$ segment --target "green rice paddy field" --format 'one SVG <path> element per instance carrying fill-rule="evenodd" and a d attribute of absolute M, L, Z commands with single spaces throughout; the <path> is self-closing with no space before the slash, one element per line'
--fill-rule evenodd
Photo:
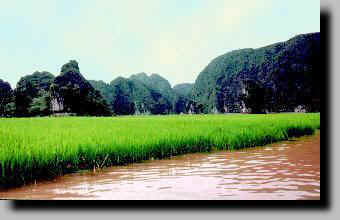
<path fill-rule="evenodd" d="M 143 116 L 109 117 L 98 118 L 94 117 L 36 118 L 22 118 L 0 119 L 0 187 L 6 187 L 20 185 L 31 182 L 37 179 L 52 177 L 84 169 L 96 169 L 108 166 L 124 164 L 152 159 L 158 159 L 191 152 L 206 152 L 214 150 L 232 150 L 263 145 L 274 142 L 288 139 L 289 137 L 313 134 L 315 130 L 320 128 L 320 113 L 300 114 L 290 114 L 249 115 L 241 114 L 219 115 L 185 115 L 163 116 Z"/>

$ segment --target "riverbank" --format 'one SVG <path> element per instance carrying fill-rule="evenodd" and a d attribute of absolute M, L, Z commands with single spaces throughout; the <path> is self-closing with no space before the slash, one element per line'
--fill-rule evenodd
<path fill-rule="evenodd" d="M 205 115 L 163 116 L 96 118 L 77 117 L 73 118 L 38 118 L 16 119 L 0 119 L 0 186 L 9 187 L 30 183 L 42 178 L 59 176 L 84 169 L 90 169 L 94 170 L 115 165 L 121 165 L 153 159 L 160 159 L 187 153 L 202 152 L 209 152 L 214 149 L 221 150 L 232 150 L 263 145 L 279 141 L 286 140 L 290 137 L 313 134 L 315 130 L 320 128 L 320 114 L 276 114 L 272 115 Z"/>

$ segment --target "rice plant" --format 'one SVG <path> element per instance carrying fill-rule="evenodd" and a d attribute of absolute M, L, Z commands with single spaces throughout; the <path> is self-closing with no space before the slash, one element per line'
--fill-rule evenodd
<path fill-rule="evenodd" d="M 48 178 L 83 169 L 96 169 L 114 165 L 126 164 L 145 160 L 165 158 L 185 153 L 204 152 L 215 150 L 235 150 L 247 147 L 260 146 L 274 142 L 288 139 L 289 137 L 313 134 L 315 130 L 320 128 L 320 113 L 300 114 L 293 114 L 246 115 L 242 114 L 220 115 L 191 115 L 106 117 L 22 118 L 0 119 L 0 187 L 14 186 L 28 183 L 41 178 Z"/>

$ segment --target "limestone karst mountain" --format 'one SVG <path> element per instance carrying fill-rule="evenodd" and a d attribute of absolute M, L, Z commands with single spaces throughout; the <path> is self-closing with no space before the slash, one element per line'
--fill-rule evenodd
<path fill-rule="evenodd" d="M 105 100 L 102 96 L 99 91 L 95 90 L 92 86 L 83 76 L 80 72 L 79 67 L 77 61 L 72 60 L 68 63 L 63 65 L 61 71 L 60 75 L 55 78 L 50 88 L 51 98 L 51 107 L 53 112 L 70 112 L 74 113 L 78 115 L 110 115 L 110 111 L 108 106 Z"/>
<path fill-rule="evenodd" d="M 230 52 L 216 58 L 199 74 L 192 91 L 192 97 L 196 105 L 201 107 L 199 110 L 204 113 L 217 112 L 245 112 L 250 111 L 255 113 L 268 112 L 280 112 L 293 111 L 300 108 L 309 111 L 320 111 L 320 81 L 324 73 L 322 67 L 320 52 L 320 33 L 307 34 L 299 35 L 285 42 L 278 43 L 257 49 L 243 49 Z"/>
<path fill-rule="evenodd" d="M 77 62 L 73 60 L 62 66 L 60 75 L 56 77 L 48 72 L 38 72 L 22 77 L 13 91 L 8 84 L 0 80 L 0 116 L 41 116 L 53 113 L 74 113 L 78 115 L 106 115 L 161 114 L 202 113 L 236 113 L 241 112 L 250 113 L 283 112 L 301 111 L 314 112 L 320 111 L 320 83 L 325 73 L 320 52 L 320 33 L 311 33 L 296 36 L 290 40 L 255 49 L 245 49 L 232 51 L 216 58 L 199 74 L 194 84 L 185 83 L 171 87 L 169 81 L 158 74 L 137 73 L 128 78 L 119 77 L 107 84 L 103 81 L 87 80 L 81 73 Z"/>

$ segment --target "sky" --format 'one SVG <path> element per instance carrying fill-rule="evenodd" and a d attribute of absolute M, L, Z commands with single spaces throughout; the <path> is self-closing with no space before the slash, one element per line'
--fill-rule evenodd
<path fill-rule="evenodd" d="M 14 89 L 20 77 L 31 74 L 36 71 L 47 71 L 57 76 L 60 72 L 61 66 L 71 60 L 77 60 L 82 74 L 88 79 L 109 82 L 119 76 L 128 77 L 135 73 L 145 72 L 149 74 L 156 73 L 168 79 L 172 86 L 181 83 L 194 83 L 199 73 L 208 65 L 210 61 L 218 56 L 237 49 L 248 48 L 257 48 L 278 42 L 285 41 L 299 34 L 314 32 L 320 32 L 320 0 L 314 0 L 165 0 L 102 0 L 98 1 L 90 0 L 30 0 L 26 1 L 18 0 L 1 1 L 0 14 L 0 79 L 9 82 Z"/>

